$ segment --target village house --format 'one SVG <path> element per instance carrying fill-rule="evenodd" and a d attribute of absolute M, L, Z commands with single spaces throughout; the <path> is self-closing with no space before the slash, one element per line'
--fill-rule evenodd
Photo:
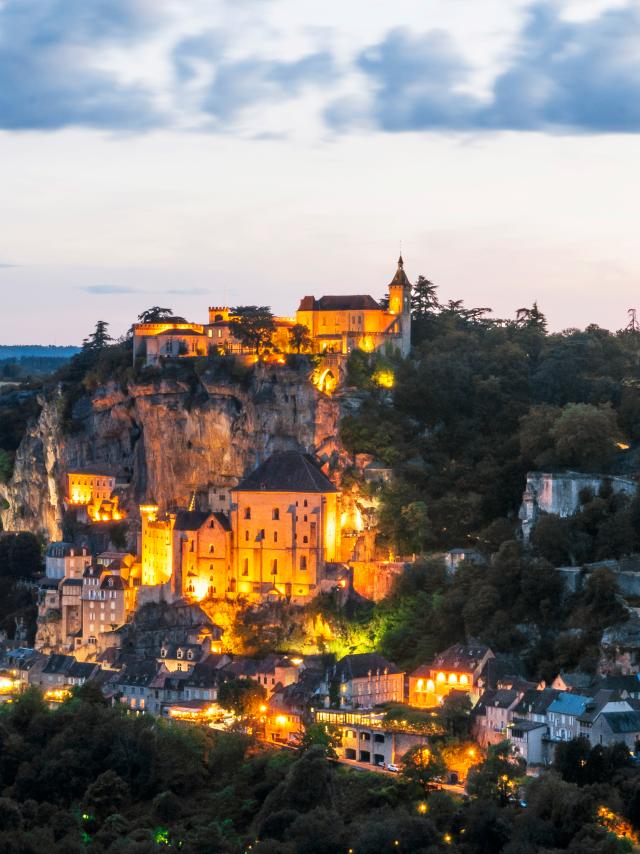
<path fill-rule="evenodd" d="M 369 709 L 382 704 L 392 702 L 401 703 L 404 699 L 404 674 L 393 664 L 378 654 L 372 653 L 346 655 L 328 670 L 322 692 L 325 696 L 325 705 L 340 708 L 364 708 Z"/>
<path fill-rule="evenodd" d="M 640 711 L 630 708 L 614 710 L 609 704 L 595 716 L 591 729 L 590 738 L 592 746 L 601 745 L 610 746 L 616 743 L 624 743 L 630 752 L 637 754 L 640 747 Z"/>
<path fill-rule="evenodd" d="M 508 728 L 514 716 L 514 710 L 523 694 L 513 689 L 501 689 L 486 690 L 481 696 L 478 703 L 479 708 L 484 710 L 484 714 L 476 714 L 474 721 L 474 735 L 479 745 L 484 748 L 499 743 L 508 737 Z"/>
<path fill-rule="evenodd" d="M 109 470 L 98 468 L 76 469 L 67 473 L 67 496 L 66 503 L 71 507 L 84 509 L 85 517 L 81 521 L 104 522 L 121 521 L 125 516 L 124 512 L 119 506 L 119 497 L 113 494 L 116 488 L 116 477 Z"/>
<path fill-rule="evenodd" d="M 84 568 L 91 563 L 92 558 L 87 546 L 64 542 L 51 542 L 47 548 L 45 555 L 45 574 L 48 579 L 60 580 L 64 578 L 82 578 Z"/>
<path fill-rule="evenodd" d="M 97 564 L 86 567 L 82 581 L 81 604 L 82 609 L 81 620 L 82 643 L 96 647 L 105 648 L 108 643 L 103 636 L 113 631 L 125 623 L 134 601 L 127 596 L 128 582 L 121 576 L 119 568 L 112 563 L 108 568 Z"/>
<path fill-rule="evenodd" d="M 434 707 L 441 704 L 445 697 L 453 690 L 468 692 L 473 703 L 477 701 L 484 686 L 483 672 L 487 662 L 495 656 L 488 646 L 477 643 L 456 644 L 439 654 L 430 665 L 421 665 L 409 675 L 409 705 L 424 708 Z"/>

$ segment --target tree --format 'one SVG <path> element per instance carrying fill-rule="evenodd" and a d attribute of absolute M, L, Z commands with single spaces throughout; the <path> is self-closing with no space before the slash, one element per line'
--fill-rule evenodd
<path fill-rule="evenodd" d="M 111 814 L 118 812 L 120 808 L 126 804 L 130 795 L 129 788 L 123 779 L 114 771 L 110 769 L 100 774 L 92 784 L 87 788 L 84 799 L 84 805 L 88 812 L 93 812 L 98 820 L 102 820 Z"/>
<path fill-rule="evenodd" d="M 525 764 L 523 759 L 516 756 L 510 742 L 506 740 L 498 744 L 489 746 L 486 760 L 473 768 L 469 772 L 467 790 L 470 795 L 487 800 L 493 800 L 503 806 L 515 798 L 517 788 L 515 780 L 525 773 Z"/>
<path fill-rule="evenodd" d="M 306 727 L 299 744 L 299 748 L 303 752 L 315 747 L 321 748 L 327 757 L 333 759 L 337 758 L 337 749 L 342 745 L 342 734 L 339 726 L 313 723 Z"/>
<path fill-rule="evenodd" d="M 312 344 L 312 340 L 310 336 L 308 327 L 303 324 L 296 323 L 289 331 L 289 338 L 291 346 L 299 353 L 304 350 L 309 350 Z"/>
<path fill-rule="evenodd" d="M 545 315 L 539 309 L 536 301 L 531 308 L 521 308 L 516 310 L 516 325 L 527 328 L 535 329 L 545 334 L 547 327 L 547 323 Z"/>
<path fill-rule="evenodd" d="M 561 465 L 597 468 L 609 462 L 616 453 L 616 440 L 618 431 L 615 413 L 610 407 L 594 406 L 590 404 L 577 403 L 564 406 L 560 416 L 550 429 L 550 434 L 554 441 L 555 455 L 557 460 Z"/>
<path fill-rule="evenodd" d="M 446 767 L 438 750 L 434 747 L 429 747 L 422 745 L 417 745 L 405 753 L 401 761 L 401 773 L 403 778 L 410 782 L 417 783 L 426 793 L 432 788 L 436 779 L 442 777 L 446 772 Z"/>
<path fill-rule="evenodd" d="M 231 711 L 239 718 L 248 718 L 257 717 L 266 697 L 265 689 L 255 681 L 251 679 L 232 678 L 222 683 L 218 695 L 218 702 L 222 707 Z"/>
<path fill-rule="evenodd" d="M 420 274 L 414 285 L 411 294 L 411 311 L 413 319 L 420 319 L 436 313 L 441 308 L 437 294 L 438 286 Z"/>
<path fill-rule="evenodd" d="M 109 323 L 100 319 L 96 324 L 95 330 L 83 341 L 82 350 L 85 352 L 98 352 L 106 348 L 114 340 L 108 333 Z"/>
<path fill-rule="evenodd" d="M 234 307 L 230 311 L 231 319 L 229 325 L 230 331 L 244 346 L 251 347 L 256 354 L 260 353 L 271 343 L 273 334 L 275 330 L 275 321 L 273 315 L 268 306 L 260 306 L 251 305 Z"/>
<path fill-rule="evenodd" d="M 159 323 L 165 321 L 170 321 L 174 322 L 183 320 L 181 318 L 175 317 L 172 309 L 158 306 L 154 306 L 142 312 L 137 318 L 140 323 Z"/>
<path fill-rule="evenodd" d="M 456 692 L 447 696 L 443 701 L 440 716 L 447 732 L 451 736 L 457 739 L 464 739 L 470 737 L 471 722 L 471 702 L 468 694 Z"/>

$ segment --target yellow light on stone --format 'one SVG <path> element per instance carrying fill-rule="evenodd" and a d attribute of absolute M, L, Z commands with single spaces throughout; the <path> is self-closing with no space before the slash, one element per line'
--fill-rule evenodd
<path fill-rule="evenodd" d="M 379 370 L 374 373 L 372 377 L 373 381 L 379 386 L 385 388 L 392 388 L 395 383 L 395 377 L 393 371 L 389 370 Z"/>

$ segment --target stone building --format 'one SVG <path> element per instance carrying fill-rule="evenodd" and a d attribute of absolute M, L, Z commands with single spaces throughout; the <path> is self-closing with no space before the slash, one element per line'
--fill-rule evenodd
<path fill-rule="evenodd" d="M 92 559 L 89 549 L 85 546 L 66 542 L 51 542 L 47 548 L 45 558 L 45 571 L 46 577 L 52 579 L 75 578 L 82 578 L 84 570 L 91 563 Z"/>
<path fill-rule="evenodd" d="M 234 539 L 234 550 L 230 583 L 231 593 L 255 598 L 287 596 L 296 601 L 305 601 L 314 596 L 327 564 L 340 560 L 340 494 L 309 455 L 293 451 L 275 453 L 231 491 L 232 502 L 231 523 Z"/>
<path fill-rule="evenodd" d="M 451 691 L 466 691 L 475 702 L 478 698 L 482 688 L 482 675 L 487 662 L 495 656 L 487 645 L 476 643 L 469 644 L 456 644 L 438 655 L 431 664 L 420 666 L 409 675 L 409 704 L 418 707 L 430 707 L 439 705 Z"/>
<path fill-rule="evenodd" d="M 328 670 L 325 683 L 320 693 L 325 693 L 325 704 L 342 708 L 370 708 L 385 703 L 392 702 L 401 703 L 404 699 L 404 673 L 394 664 L 375 653 L 346 655 Z"/>
<path fill-rule="evenodd" d="M 81 604 L 82 610 L 81 630 L 82 634 L 82 643 L 92 646 L 100 646 L 100 636 L 113 631 L 126 622 L 129 611 L 126 591 L 128 584 L 121 575 L 119 570 L 106 568 L 99 565 L 91 565 L 85 570 L 82 582 Z"/>
<path fill-rule="evenodd" d="M 69 506 L 82 508 L 86 514 L 86 518 L 93 522 L 105 522 L 118 521 L 126 517 L 123 511 L 119 506 L 119 497 L 113 493 L 116 488 L 116 477 L 111 473 L 103 469 L 96 468 L 71 471 L 67 473 L 67 502 Z"/>
<path fill-rule="evenodd" d="M 356 348 L 369 352 L 386 349 L 397 350 L 404 356 L 409 355 L 411 340 L 411 285 L 405 273 L 403 260 L 400 256 L 396 273 L 389 285 L 389 309 L 382 308 L 378 302 L 368 295 L 324 296 L 318 299 L 312 296 L 304 296 L 296 313 L 296 322 L 308 328 L 314 352 L 326 352 L 346 355 Z"/>

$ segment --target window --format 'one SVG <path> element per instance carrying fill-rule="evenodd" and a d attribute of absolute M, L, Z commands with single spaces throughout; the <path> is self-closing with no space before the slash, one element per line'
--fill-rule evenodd
<path fill-rule="evenodd" d="M 307 570 L 307 557 L 305 556 L 301 556 L 300 561 L 300 570 Z"/>
<path fill-rule="evenodd" d="M 245 532 L 245 541 L 249 541 L 249 532 L 247 529 Z"/>
<path fill-rule="evenodd" d="M 273 536 L 274 543 L 277 543 L 278 541 L 278 532 L 276 531 L 274 531 Z"/>
<path fill-rule="evenodd" d="M 242 575 L 244 576 L 248 576 L 249 572 L 249 562 L 248 558 L 244 558 L 243 570 Z"/>
<path fill-rule="evenodd" d="M 251 519 L 251 508 L 247 506 L 244 510 L 244 519 L 248 520 Z"/>
<path fill-rule="evenodd" d="M 275 558 L 272 562 L 272 568 L 271 573 L 272 575 L 276 575 L 278 571 L 278 562 Z"/>
<path fill-rule="evenodd" d="M 276 520 L 275 521 L 279 520 L 280 516 L 279 512 L 279 508 L 273 508 L 272 513 L 272 520 Z"/>
<path fill-rule="evenodd" d="M 209 552 L 210 554 L 214 554 L 214 545 L 210 545 L 209 548 Z"/>
<path fill-rule="evenodd" d="M 187 658 L 190 660 L 194 659 L 193 658 L 193 651 L 191 650 L 190 649 L 187 653 Z"/>
<path fill-rule="evenodd" d="M 214 529 L 214 522 L 212 519 L 209 523 L 209 527 L 210 529 Z"/>
<path fill-rule="evenodd" d="M 303 517 L 303 521 L 306 522 L 308 521 L 308 518 L 306 514 Z"/>
<path fill-rule="evenodd" d="M 308 507 L 308 500 L 306 499 L 304 499 L 303 504 L 304 507 Z"/>
<path fill-rule="evenodd" d="M 177 657 L 178 659 L 182 659 L 183 657 L 183 651 L 182 649 L 178 649 L 177 652 Z"/>
<path fill-rule="evenodd" d="M 303 537 L 303 543 L 308 543 L 308 537 L 309 536 L 305 535 Z"/>

